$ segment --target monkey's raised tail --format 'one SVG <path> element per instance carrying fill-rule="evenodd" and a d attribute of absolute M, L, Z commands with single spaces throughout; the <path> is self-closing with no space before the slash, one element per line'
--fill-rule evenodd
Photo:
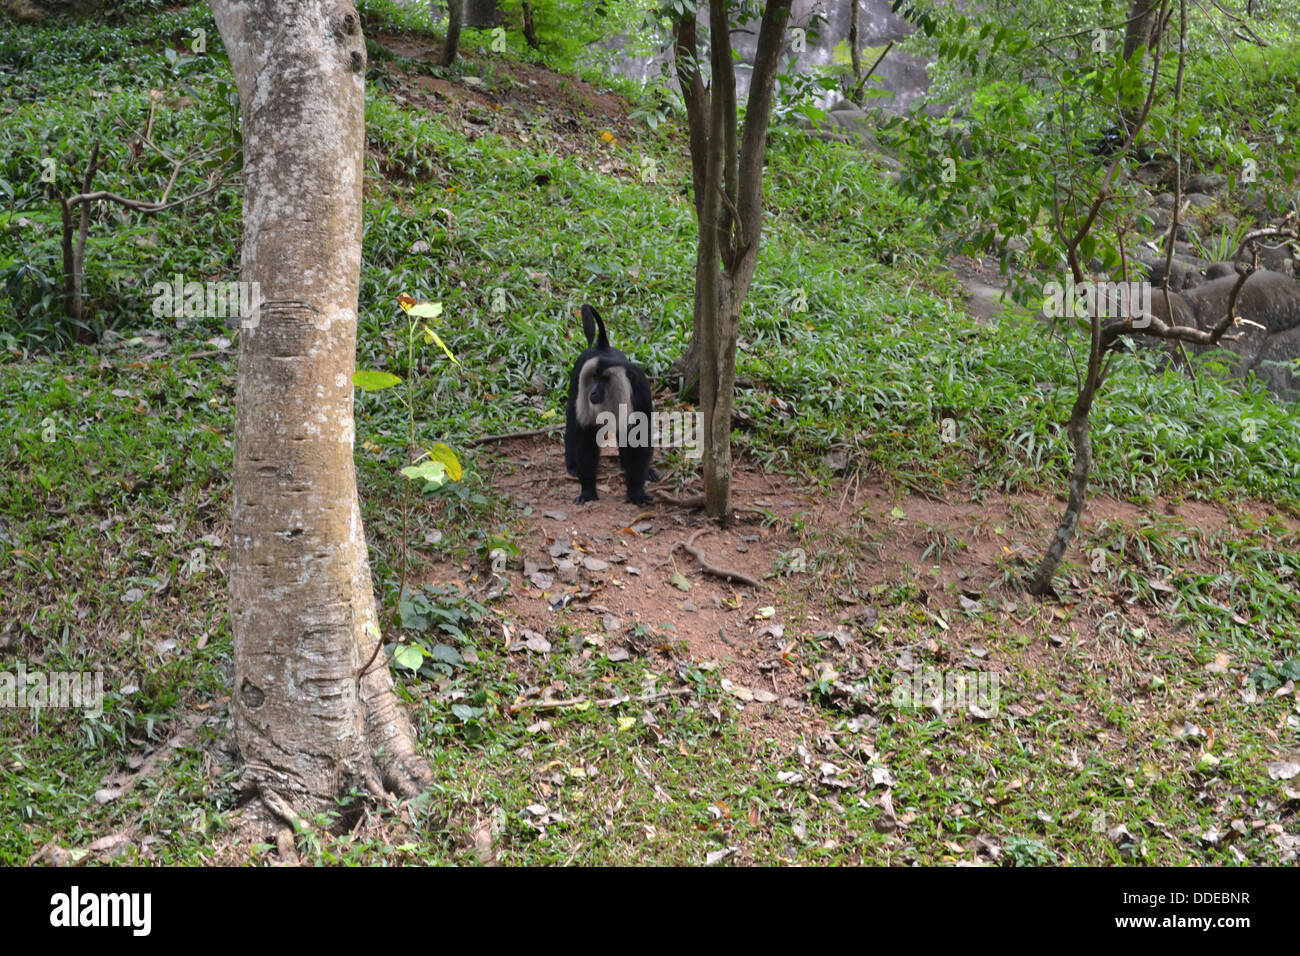
<path fill-rule="evenodd" d="M 596 309 L 589 304 L 582 304 L 581 311 L 584 331 L 590 348 L 594 340 L 600 349 L 610 348 L 605 326 L 602 318 Z M 599 331 L 597 336 L 597 327 Z"/>

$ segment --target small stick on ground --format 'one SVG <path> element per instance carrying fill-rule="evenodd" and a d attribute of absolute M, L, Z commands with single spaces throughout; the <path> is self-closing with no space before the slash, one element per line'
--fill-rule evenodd
<path fill-rule="evenodd" d="M 563 423 L 556 423 L 538 429 L 483 436 L 467 440 L 463 443 L 463 447 L 471 447 L 483 444 L 519 438 L 532 437 L 542 435 L 564 427 Z"/>
<path fill-rule="evenodd" d="M 741 572 L 712 564 L 694 544 L 696 537 L 712 529 L 702 528 L 692 533 L 686 541 L 675 544 L 671 550 L 682 548 L 695 557 L 704 572 L 731 582 L 745 584 L 757 589 L 762 589 L 762 584 L 758 581 Z"/>
<path fill-rule="evenodd" d="M 622 696 L 613 698 L 592 700 L 588 698 L 578 698 L 559 700 L 525 701 L 514 704 L 509 708 L 510 712 L 525 710 L 548 710 L 567 709 L 585 705 L 593 705 L 607 708 L 629 703 L 643 704 L 657 702 L 673 697 L 692 693 L 694 689 L 687 687 L 636 697 Z"/>

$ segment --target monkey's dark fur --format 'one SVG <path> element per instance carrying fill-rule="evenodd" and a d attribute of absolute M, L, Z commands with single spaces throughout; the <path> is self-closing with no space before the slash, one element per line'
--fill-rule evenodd
<path fill-rule="evenodd" d="M 600 449 L 597 444 L 600 412 L 610 412 L 618 419 L 620 406 L 626 407 L 622 417 L 626 419 L 634 412 L 644 414 L 647 425 L 643 432 L 647 439 L 642 447 L 620 445 L 619 456 L 626 480 L 628 502 L 643 503 L 653 500 L 644 489 L 647 478 L 657 478 L 651 465 L 653 451 L 649 441 L 649 424 L 654 409 L 648 377 L 620 351 L 610 345 L 603 319 L 591 305 L 583 304 L 582 319 L 588 346 L 578 357 L 571 372 L 567 407 L 565 441 L 567 471 L 581 480 L 581 492 L 575 503 L 597 500 L 596 481 Z"/>

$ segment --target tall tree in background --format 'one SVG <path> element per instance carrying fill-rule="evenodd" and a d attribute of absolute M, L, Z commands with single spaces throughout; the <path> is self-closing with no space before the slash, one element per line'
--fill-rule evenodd
<path fill-rule="evenodd" d="M 1164 5 L 1163 0 L 1133 0 L 1125 29 L 1125 38 L 1122 52 L 1125 60 L 1130 59 L 1140 48 L 1148 52 L 1155 48 L 1161 37 L 1164 28 L 1163 11 Z M 1137 104 L 1129 104 L 1119 110 L 1123 136 L 1133 132 L 1136 126 Z"/>
<path fill-rule="evenodd" d="M 1123 51 L 1125 59 L 1130 58 L 1139 47 L 1145 47 L 1149 50 L 1153 45 L 1153 34 L 1160 20 L 1156 15 L 1160 4 L 1160 0 L 1133 0 L 1126 24 Z"/>
<path fill-rule="evenodd" d="M 448 24 L 441 59 L 441 65 L 445 67 L 453 63 L 457 56 L 462 24 L 463 9 L 465 0 L 448 0 Z"/>
<path fill-rule="evenodd" d="M 429 768 L 416 756 L 412 728 L 393 691 L 390 671 L 382 664 L 357 677 L 380 640 L 353 461 L 353 388 L 362 225 L 365 48 L 358 15 L 349 0 L 213 0 L 213 13 L 231 61 L 242 104 L 245 191 L 241 280 L 260 285 L 260 308 L 241 320 L 237 382 L 231 584 L 235 666 L 234 708 L 236 737 L 244 764 L 244 788 L 279 820 L 336 808 L 335 798 L 360 790 L 414 795 L 429 781 Z"/>
<path fill-rule="evenodd" d="M 862 74 L 860 27 L 860 0 L 851 0 L 851 7 L 850 24 L 848 34 L 848 43 L 850 51 L 853 80 L 852 89 L 856 91 L 856 95 L 849 98 L 854 102 L 862 106 L 861 92 L 863 79 Z"/>
<path fill-rule="evenodd" d="M 706 87 L 698 56 L 697 11 L 690 5 L 676 17 L 674 31 L 675 64 L 688 119 L 694 200 L 699 236 L 697 255 L 692 353 L 698 354 L 699 399 L 704 421 L 704 482 L 707 514 L 725 523 L 730 513 L 731 452 L 730 439 L 740 314 L 754 275 L 762 231 L 762 179 L 767 131 L 790 5 L 789 0 L 767 0 L 763 10 L 743 127 L 738 130 L 735 70 L 726 0 L 709 0 L 709 38 L 710 86 Z M 683 369 L 689 377 L 691 364 L 689 352 Z"/>

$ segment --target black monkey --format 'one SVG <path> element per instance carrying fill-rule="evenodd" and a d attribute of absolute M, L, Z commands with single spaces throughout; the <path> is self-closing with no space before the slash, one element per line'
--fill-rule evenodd
<path fill-rule="evenodd" d="M 585 303 L 582 307 L 582 320 L 588 346 L 578 357 L 571 372 L 567 407 L 565 441 L 567 471 L 581 480 L 581 492 L 575 503 L 597 500 L 596 481 L 599 453 L 597 437 L 603 423 L 598 417 L 603 412 L 611 413 L 616 436 L 619 422 L 627 422 L 627 443 L 619 446 L 620 462 L 625 473 L 628 502 L 644 503 L 652 500 L 643 487 L 647 479 L 657 477 L 652 468 L 651 425 L 653 402 L 648 377 L 620 351 L 610 346 L 605 326 L 599 312 Z"/>

